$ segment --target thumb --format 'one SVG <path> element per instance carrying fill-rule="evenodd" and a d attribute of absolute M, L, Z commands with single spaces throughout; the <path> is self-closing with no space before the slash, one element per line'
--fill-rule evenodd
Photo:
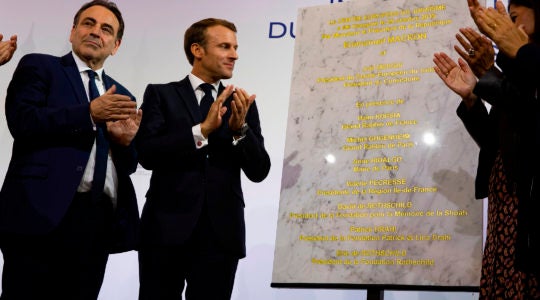
<path fill-rule="evenodd" d="M 105 93 L 107 95 L 112 95 L 116 93 L 116 85 L 113 84 Z"/>
<path fill-rule="evenodd" d="M 521 37 L 528 40 L 528 35 L 525 30 L 525 26 L 524 24 L 520 24 L 518 27 L 518 29 L 520 33 Z"/>
<path fill-rule="evenodd" d="M 226 112 L 227 111 L 227 107 L 224 106 L 220 108 L 219 114 L 222 118 L 223 116 Z"/>

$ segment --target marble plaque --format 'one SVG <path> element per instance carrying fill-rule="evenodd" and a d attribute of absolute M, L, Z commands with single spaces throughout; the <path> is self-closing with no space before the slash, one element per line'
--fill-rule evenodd
<path fill-rule="evenodd" d="M 465 0 L 432 1 L 412 0 L 390 0 L 386 1 L 356 1 L 299 9 L 284 157 L 272 286 L 336 285 L 343 284 L 442 287 L 471 289 L 479 285 L 482 250 L 482 201 L 474 199 L 474 182 L 479 148 L 470 137 L 455 112 L 461 99 L 449 90 L 433 71 L 433 53 L 443 51 L 457 59 L 455 35 L 460 27 L 474 26 Z"/>

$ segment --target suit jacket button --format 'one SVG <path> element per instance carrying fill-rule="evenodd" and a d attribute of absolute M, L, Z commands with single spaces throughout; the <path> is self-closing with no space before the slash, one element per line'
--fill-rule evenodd
<path fill-rule="evenodd" d="M 85 170 L 84 169 L 82 166 L 77 166 L 76 169 L 77 172 L 81 172 Z"/>

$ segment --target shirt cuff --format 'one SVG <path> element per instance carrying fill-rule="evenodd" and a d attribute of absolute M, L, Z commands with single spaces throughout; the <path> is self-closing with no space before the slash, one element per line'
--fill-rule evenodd
<path fill-rule="evenodd" d="M 92 124 L 94 132 L 95 130 L 96 132 L 97 128 L 96 125 L 92 118 L 91 114 L 89 114 L 90 120 Z"/>
<path fill-rule="evenodd" d="M 194 126 L 193 125 L 192 130 L 193 136 L 196 147 L 196 149 L 200 149 L 208 145 L 208 139 L 205 138 L 202 133 L 200 124 L 198 124 Z"/>
<path fill-rule="evenodd" d="M 240 136 L 239 138 L 235 138 L 233 135 L 233 138 L 232 145 L 234 146 L 239 145 L 237 144 L 247 136 L 245 135 Z"/>

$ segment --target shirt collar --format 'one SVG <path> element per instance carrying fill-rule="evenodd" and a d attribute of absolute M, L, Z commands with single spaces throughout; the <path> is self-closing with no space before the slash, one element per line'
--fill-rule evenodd
<path fill-rule="evenodd" d="M 86 63 L 81 60 L 76 54 L 72 52 L 72 55 L 74 59 L 78 69 L 80 73 L 84 72 L 88 70 L 91 70 L 91 68 L 86 65 Z M 97 70 L 93 70 L 98 74 L 98 79 L 101 80 L 104 68 L 101 68 Z"/>
<path fill-rule="evenodd" d="M 197 76 L 191 73 L 188 76 L 189 79 L 192 87 L 194 91 L 198 88 L 200 84 L 205 83 L 202 79 L 198 78 Z M 213 87 L 215 91 L 218 91 L 218 88 L 220 84 L 220 81 L 218 81 L 214 83 L 210 83 Z"/>

